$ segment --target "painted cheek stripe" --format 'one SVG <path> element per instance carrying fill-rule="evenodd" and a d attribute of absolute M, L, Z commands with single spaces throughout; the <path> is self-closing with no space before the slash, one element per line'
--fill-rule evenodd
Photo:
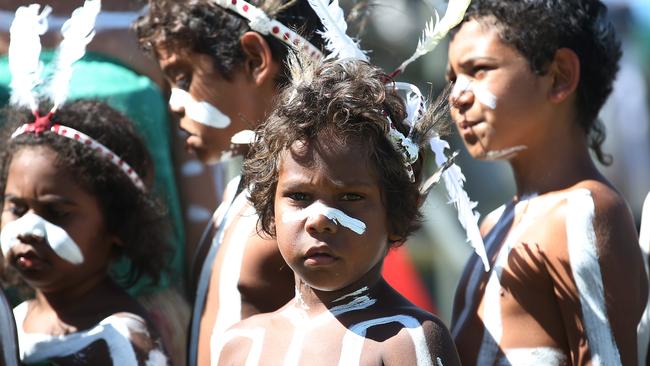
<path fill-rule="evenodd" d="M 472 92 L 478 101 L 482 104 L 491 109 L 495 109 L 497 105 L 497 97 L 492 93 L 484 86 L 475 84 L 470 78 L 464 75 L 459 75 L 452 90 L 451 94 L 453 99 L 459 98 L 463 93 L 468 92 Z"/>
<path fill-rule="evenodd" d="M 568 209 L 566 219 L 567 243 L 572 274 L 578 290 L 585 331 L 588 341 L 593 365 L 621 365 L 621 359 L 611 329 L 606 310 L 603 281 L 597 253 L 597 241 L 593 223 L 595 212 L 595 206 L 590 191 L 582 188 L 567 197 L 567 205 Z"/>
<path fill-rule="evenodd" d="M 337 224 L 347 228 L 360 235 L 364 233 L 366 229 L 365 223 L 349 216 L 342 211 L 325 205 L 319 202 L 315 202 L 307 208 L 290 212 L 285 212 L 283 215 L 283 223 L 303 220 L 316 217 L 320 215 L 324 216 L 331 220 Z"/>
<path fill-rule="evenodd" d="M 210 103 L 203 101 L 196 101 L 187 91 L 177 88 L 173 88 L 169 101 L 170 107 L 174 110 L 184 109 L 186 115 L 191 119 L 197 122 L 210 127 L 221 129 L 228 127 L 231 122 L 230 118 Z"/>
<path fill-rule="evenodd" d="M 73 264 L 77 265 L 83 263 L 84 259 L 81 251 L 78 246 L 65 230 L 49 222 L 37 215 L 32 213 L 27 213 L 19 219 L 8 224 L 3 228 L 0 234 L 0 242 L 3 254 L 5 257 L 12 247 L 20 243 L 19 236 L 28 235 L 43 238 L 56 254 L 63 259 Z"/>

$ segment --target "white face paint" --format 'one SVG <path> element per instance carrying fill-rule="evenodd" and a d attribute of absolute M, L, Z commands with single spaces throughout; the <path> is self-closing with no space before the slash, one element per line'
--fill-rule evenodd
<path fill-rule="evenodd" d="M 455 99 L 459 98 L 463 93 L 468 92 L 472 92 L 479 103 L 491 109 L 495 109 L 497 105 L 497 97 L 484 86 L 480 84 L 473 84 L 472 82 L 473 80 L 468 77 L 464 75 L 458 75 L 451 94 L 452 98 Z"/>
<path fill-rule="evenodd" d="M 299 221 L 309 218 L 314 218 L 318 216 L 324 216 L 331 220 L 338 225 L 344 226 L 345 227 L 360 235 L 364 233 L 366 229 L 365 223 L 349 216 L 342 211 L 325 205 L 319 202 L 316 202 L 304 209 L 284 213 L 282 217 L 284 223 L 288 222 Z"/>
<path fill-rule="evenodd" d="M 255 141 L 255 137 L 256 135 L 254 131 L 250 130 L 243 130 L 232 136 L 231 141 L 232 144 L 246 145 L 251 144 Z"/>
<path fill-rule="evenodd" d="M 231 122 L 230 118 L 214 106 L 207 102 L 203 101 L 200 102 L 195 100 L 187 91 L 173 87 L 169 102 L 170 107 L 174 110 L 184 109 L 185 113 L 190 119 L 207 126 L 214 128 L 222 129 L 228 127 Z"/>
<path fill-rule="evenodd" d="M 27 213 L 19 219 L 8 224 L 3 228 L 0 234 L 0 242 L 2 250 L 4 256 L 6 256 L 12 247 L 20 243 L 19 236 L 23 236 L 30 235 L 41 238 L 46 242 L 59 257 L 73 264 L 82 264 L 84 259 L 80 249 L 78 246 L 65 230 L 49 222 L 37 215 L 32 213 Z"/>

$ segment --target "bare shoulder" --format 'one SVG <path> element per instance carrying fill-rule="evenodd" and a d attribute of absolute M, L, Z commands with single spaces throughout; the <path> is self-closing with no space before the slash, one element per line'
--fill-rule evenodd
<path fill-rule="evenodd" d="M 481 223 L 480 228 L 481 236 L 485 237 L 492 229 L 496 224 L 504 212 L 506 207 L 505 204 L 487 214 Z"/>
<path fill-rule="evenodd" d="M 121 335 L 129 340 L 133 347 L 139 364 L 150 366 L 163 366 L 171 364 L 156 330 L 142 317 L 133 313 L 121 312 L 113 315 L 102 321 L 100 325 L 112 327 Z"/>
<path fill-rule="evenodd" d="M 443 365 L 461 365 L 451 336 L 447 327 L 440 319 L 431 314 L 421 311 L 395 316 L 391 320 L 399 324 L 400 329 L 386 341 L 382 351 L 382 360 L 384 365 L 424 364 Z"/>

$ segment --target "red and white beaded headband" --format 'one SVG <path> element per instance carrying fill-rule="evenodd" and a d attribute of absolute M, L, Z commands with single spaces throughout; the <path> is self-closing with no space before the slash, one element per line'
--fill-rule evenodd
<path fill-rule="evenodd" d="M 12 139 L 26 133 L 42 133 L 49 131 L 53 133 L 78 142 L 97 152 L 102 158 L 106 158 L 123 172 L 132 182 L 138 189 L 144 192 L 146 191 L 145 185 L 139 176 L 131 166 L 106 146 L 87 135 L 73 128 L 58 124 L 52 124 L 52 118 L 54 114 L 51 112 L 46 115 L 42 116 L 35 114 L 36 120 L 32 123 L 24 124 L 17 129 L 11 136 Z"/>
<path fill-rule="evenodd" d="M 264 35 L 271 35 L 291 47 L 297 47 L 316 60 L 320 60 L 323 56 L 321 51 L 306 39 L 280 22 L 269 17 L 264 11 L 244 0 L 214 0 L 217 5 L 234 12 L 248 20 L 250 28 Z"/>

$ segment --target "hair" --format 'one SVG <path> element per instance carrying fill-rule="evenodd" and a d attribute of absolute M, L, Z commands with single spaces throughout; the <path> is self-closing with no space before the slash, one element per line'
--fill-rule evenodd
<path fill-rule="evenodd" d="M 167 244 L 168 223 L 166 219 L 166 212 L 160 202 L 152 195 L 139 190 L 126 174 L 105 157 L 84 145 L 50 132 L 37 133 L 26 133 L 10 138 L 15 129 L 25 123 L 31 123 L 34 119 L 32 112 L 24 108 L 7 107 L 3 110 L 2 117 L 4 124 L 1 134 L 3 145 L 0 155 L 0 205 L 4 205 L 4 194 L 8 177 L 8 172 L 13 156 L 22 149 L 44 145 L 56 152 L 56 166 L 72 175 L 82 188 L 97 197 L 108 232 L 118 237 L 123 244 L 114 248 L 116 259 L 126 258 L 131 264 L 128 272 L 115 279 L 128 288 L 145 275 L 155 284 L 160 278 L 160 273 L 166 268 L 169 251 Z M 149 181 L 153 171 L 152 160 L 144 144 L 134 130 L 130 121 L 121 114 L 102 102 L 88 100 L 71 102 L 60 107 L 53 117 L 53 121 L 87 134 L 111 150 L 132 167 L 145 182 Z M 40 110 L 50 110 L 43 105 Z"/>
<path fill-rule="evenodd" d="M 134 25 L 140 44 L 147 51 L 154 54 L 159 50 L 177 53 L 190 51 L 211 56 L 215 68 L 224 79 L 230 80 L 231 74 L 246 60 L 239 38 L 246 32 L 251 31 L 247 20 L 239 15 L 218 5 L 212 0 L 152 0 L 147 14 L 139 18 Z M 318 48 L 322 50 L 324 41 L 317 32 L 321 25 L 320 21 L 306 0 L 247 0 L 252 4 L 261 8 L 268 15 L 290 28 L 294 29 Z M 271 35 L 263 35 L 271 49 L 275 60 L 282 61 L 287 57 L 288 47 Z M 278 85 L 283 85 L 288 79 L 284 62 L 280 62 L 283 68 L 277 78 Z"/>
<path fill-rule="evenodd" d="M 589 137 L 589 145 L 600 162 L 606 165 L 611 164 L 612 157 L 602 151 L 602 145 L 606 136 L 604 125 L 597 119 L 599 112 L 612 90 L 614 80 L 618 71 L 618 63 L 622 54 L 620 43 L 617 39 L 612 25 L 608 20 L 606 6 L 599 0 L 474 0 L 465 15 L 465 22 L 474 19 L 487 25 L 494 26 L 496 21 L 496 29 L 502 41 L 518 50 L 528 61 L 532 71 L 539 75 L 545 74 L 558 49 L 565 48 L 573 50 L 578 56 L 581 70 L 579 83 L 577 87 L 577 120 Z"/>
<path fill-rule="evenodd" d="M 403 155 L 397 151 L 387 136 L 389 125 L 388 116 L 398 130 L 405 135 L 409 135 L 409 127 L 404 121 L 406 114 L 404 102 L 394 89 L 386 86 L 386 75 L 378 68 L 362 61 L 348 59 L 325 63 L 310 70 L 301 70 L 308 75 L 298 81 L 294 75 L 294 83 L 282 91 L 276 108 L 264 123 L 258 127 L 257 138 L 243 166 L 244 181 L 250 189 L 250 201 L 258 213 L 261 230 L 270 235 L 275 236 L 274 198 L 282 159 L 288 149 L 297 141 L 309 147 L 323 142 L 334 147 L 356 144 L 366 151 L 366 157 L 376 172 L 384 203 L 391 233 L 405 239 L 419 227 L 421 218 L 419 185 L 423 161 L 421 156 L 412 166 L 415 176 L 415 182 L 411 181 L 406 169 Z M 433 121 L 433 114 L 427 113 L 424 118 Z"/>

